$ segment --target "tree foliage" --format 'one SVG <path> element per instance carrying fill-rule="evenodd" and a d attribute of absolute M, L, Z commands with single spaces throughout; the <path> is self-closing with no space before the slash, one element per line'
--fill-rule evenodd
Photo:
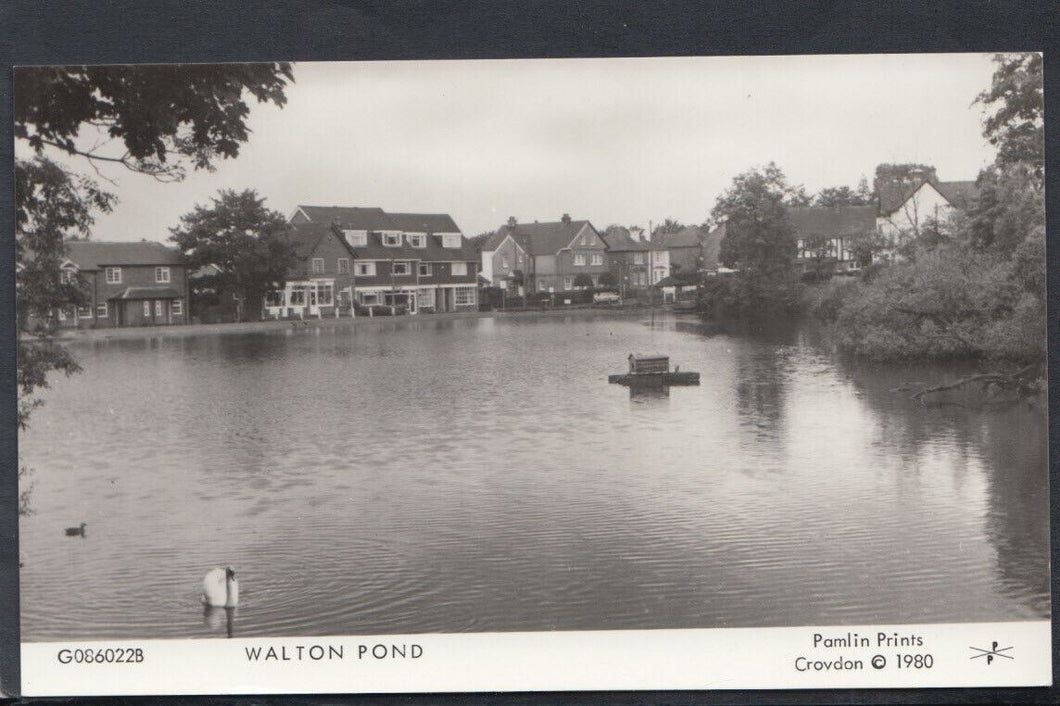
<path fill-rule="evenodd" d="M 990 111 L 984 119 L 984 135 L 999 149 L 993 165 L 979 173 L 979 198 L 969 211 L 944 223 L 929 224 L 905 252 L 908 260 L 882 269 L 874 279 L 844 289 L 843 304 L 826 308 L 837 313 L 837 329 L 842 344 L 860 355 L 880 359 L 959 356 L 1037 362 L 1044 360 L 1046 349 L 1044 167 L 1037 140 L 1042 119 L 1040 54 L 999 55 L 992 86 L 977 99 Z M 909 174 L 925 165 L 886 165 L 890 176 Z"/>
<path fill-rule="evenodd" d="M 824 188 L 814 197 L 813 205 L 827 207 L 858 206 L 871 205 L 874 200 L 872 193 L 868 190 L 867 183 L 863 180 L 856 191 L 847 186 L 831 187 Z"/>
<path fill-rule="evenodd" d="M 573 286 L 576 288 L 591 288 L 594 286 L 592 277 L 585 273 L 578 273 L 573 280 Z"/>
<path fill-rule="evenodd" d="M 288 273 L 296 265 L 297 255 L 295 247 L 288 237 L 288 225 L 283 214 L 266 208 L 264 199 L 251 189 L 242 191 L 222 190 L 209 206 L 196 205 L 194 210 L 182 216 L 180 226 L 171 229 L 171 238 L 185 255 L 191 268 L 214 264 L 220 270 L 212 286 L 236 293 L 248 302 L 260 302 L 268 292 L 282 287 Z"/>
<path fill-rule="evenodd" d="M 14 133 L 16 140 L 15 174 L 18 422 L 25 427 L 31 410 L 40 403 L 33 398 L 52 372 L 74 373 L 79 367 L 68 351 L 55 341 L 57 311 L 83 303 L 84 296 L 77 282 L 64 283 L 59 276 L 66 240 L 89 237 L 94 214 L 111 210 L 117 199 L 93 180 L 63 164 L 84 159 L 96 169 L 111 163 L 162 180 L 180 180 L 188 169 L 212 169 L 216 160 L 235 157 L 249 136 L 247 95 L 283 106 L 285 87 L 292 77 L 289 64 L 254 64 L 143 66 L 70 66 L 17 68 L 14 73 Z"/>
<path fill-rule="evenodd" d="M 788 207 L 803 203 L 805 194 L 801 187 L 790 187 L 783 173 L 773 162 L 763 167 L 755 168 L 734 177 L 732 186 L 719 197 L 710 215 L 716 222 L 726 222 L 726 234 L 720 244 L 719 259 L 727 267 L 738 270 L 737 276 L 721 283 L 715 294 L 725 301 L 725 311 L 747 314 L 766 314 L 789 308 L 797 298 L 796 284 L 793 265 L 797 250 L 795 233 L 787 213 Z"/>
<path fill-rule="evenodd" d="M 1000 169 L 1017 164 L 1026 165 L 1039 180 L 1044 177 L 1044 125 L 1043 58 L 1041 53 L 1020 53 L 1016 54 L 999 54 L 994 57 L 996 67 L 991 86 L 975 99 L 987 112 L 984 119 L 984 135 L 998 150 L 995 165 Z"/>

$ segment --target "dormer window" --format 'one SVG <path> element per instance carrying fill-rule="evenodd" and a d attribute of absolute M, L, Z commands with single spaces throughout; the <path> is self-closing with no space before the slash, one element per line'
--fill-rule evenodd
<path fill-rule="evenodd" d="M 457 248 L 461 247 L 461 235 L 458 233 L 447 233 L 442 235 L 442 245 L 446 248 Z"/>
<path fill-rule="evenodd" d="M 401 232 L 397 231 L 384 231 L 382 234 L 382 241 L 384 246 L 389 247 L 400 247 L 401 243 Z"/>
<path fill-rule="evenodd" d="M 352 247 L 367 247 L 367 230 L 357 230 L 347 229 L 342 232 L 348 245 Z"/>
<path fill-rule="evenodd" d="M 408 233 L 407 236 L 409 244 L 415 248 L 426 248 L 426 235 L 423 233 Z"/>
<path fill-rule="evenodd" d="M 77 271 L 75 267 L 68 266 L 60 270 L 60 282 L 65 285 L 74 284 L 76 283 Z"/>

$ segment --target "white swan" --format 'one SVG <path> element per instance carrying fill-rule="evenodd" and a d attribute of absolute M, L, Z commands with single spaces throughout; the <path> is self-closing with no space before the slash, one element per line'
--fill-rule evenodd
<path fill-rule="evenodd" d="M 235 577 L 235 572 L 229 567 L 212 569 L 205 577 L 203 584 L 202 602 L 210 606 L 231 608 L 237 606 L 239 593 L 238 582 Z"/>

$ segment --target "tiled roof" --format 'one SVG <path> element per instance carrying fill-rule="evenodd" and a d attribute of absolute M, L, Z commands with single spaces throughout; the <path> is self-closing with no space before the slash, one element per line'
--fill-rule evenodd
<path fill-rule="evenodd" d="M 532 255 L 553 255 L 570 244 L 583 226 L 588 225 L 592 227 L 588 220 L 573 220 L 566 221 L 539 223 L 518 223 L 514 226 L 505 225 L 498 229 L 497 234 L 501 239 L 509 233 L 513 233 L 520 244 Z"/>
<path fill-rule="evenodd" d="M 461 231 L 449 214 L 388 213 L 389 218 L 395 227 L 405 232 L 424 233 L 457 233 Z"/>
<path fill-rule="evenodd" d="M 487 252 L 495 251 L 503 242 L 509 234 L 508 230 L 503 228 L 492 233 L 482 244 L 481 250 Z"/>
<path fill-rule="evenodd" d="M 358 230 L 401 230 L 393 222 L 388 214 L 378 207 L 364 207 L 314 206 L 302 205 L 298 207 L 314 224 L 336 224 L 344 228 Z"/>
<path fill-rule="evenodd" d="M 797 236 L 804 238 L 816 235 L 822 235 L 835 237 L 852 235 L 875 230 L 876 220 L 876 210 L 874 206 L 826 206 L 792 207 L 788 209 L 788 214 Z"/>
<path fill-rule="evenodd" d="M 601 234 L 601 237 L 607 246 L 609 251 L 616 252 L 645 252 L 651 249 L 652 244 L 638 239 L 633 238 L 627 228 L 617 228 Z"/>
<path fill-rule="evenodd" d="M 175 299 L 181 296 L 176 290 L 168 287 L 128 287 L 119 294 L 109 298 L 111 299 L 130 300 L 159 299 Z"/>
<path fill-rule="evenodd" d="M 968 210 L 979 200 L 979 189 L 974 181 L 952 181 L 950 182 L 939 182 L 937 186 L 939 190 L 954 207 L 963 210 Z"/>
<path fill-rule="evenodd" d="M 475 261 L 480 259 L 466 238 L 461 235 L 461 248 L 443 248 L 441 236 L 431 235 L 426 236 L 426 248 L 415 248 L 409 245 L 406 237 L 402 237 L 400 246 L 390 247 L 383 245 L 382 236 L 375 232 L 369 232 L 366 238 L 367 246 L 350 246 L 342 235 L 340 227 L 313 223 L 291 225 L 292 239 L 298 246 L 299 256 L 304 259 L 308 256 L 324 236 L 331 233 L 340 238 L 356 258 L 366 260 L 419 260 L 427 262 L 452 261 Z"/>
<path fill-rule="evenodd" d="M 695 247 L 700 247 L 703 233 L 700 227 L 696 226 L 686 226 L 680 231 L 673 233 L 661 233 L 656 236 L 656 241 L 668 248 Z"/>
<path fill-rule="evenodd" d="M 727 224 L 723 222 L 705 235 L 702 242 L 703 253 L 702 254 L 703 259 L 702 264 L 703 268 L 708 269 L 712 269 L 718 266 L 719 262 L 720 248 L 721 242 L 724 238 L 727 232 Z"/>
<path fill-rule="evenodd" d="M 66 241 L 66 257 L 76 264 L 80 270 L 97 270 L 107 266 L 128 266 L 181 265 L 185 263 L 183 257 L 177 249 L 168 247 L 160 243 L 147 241 L 135 242 L 71 241 Z"/>

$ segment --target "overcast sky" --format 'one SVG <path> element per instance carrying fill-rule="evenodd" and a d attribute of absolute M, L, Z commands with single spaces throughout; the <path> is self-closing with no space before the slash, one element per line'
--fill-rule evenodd
<path fill-rule="evenodd" d="M 993 67 L 987 55 L 920 55 L 318 63 L 296 64 L 285 108 L 255 103 L 249 121 L 254 134 L 237 159 L 220 162 L 215 173 L 192 173 L 180 184 L 164 184 L 116 168 L 108 171 L 120 200 L 113 213 L 98 218 L 92 236 L 99 240 L 165 240 L 181 215 L 224 188 L 255 188 L 271 207 L 289 215 L 298 204 L 368 206 L 407 212 L 448 212 L 468 236 L 498 227 L 514 214 L 522 222 L 556 220 L 565 212 L 602 228 L 612 223 L 645 225 L 668 217 L 700 224 L 736 173 L 774 160 L 793 182 L 813 192 L 828 186 L 856 186 L 861 175 L 871 179 L 877 163 L 916 161 L 935 165 L 942 180 L 973 179 L 994 154 L 981 135 L 980 108 L 972 100 L 989 85 Z"/>

